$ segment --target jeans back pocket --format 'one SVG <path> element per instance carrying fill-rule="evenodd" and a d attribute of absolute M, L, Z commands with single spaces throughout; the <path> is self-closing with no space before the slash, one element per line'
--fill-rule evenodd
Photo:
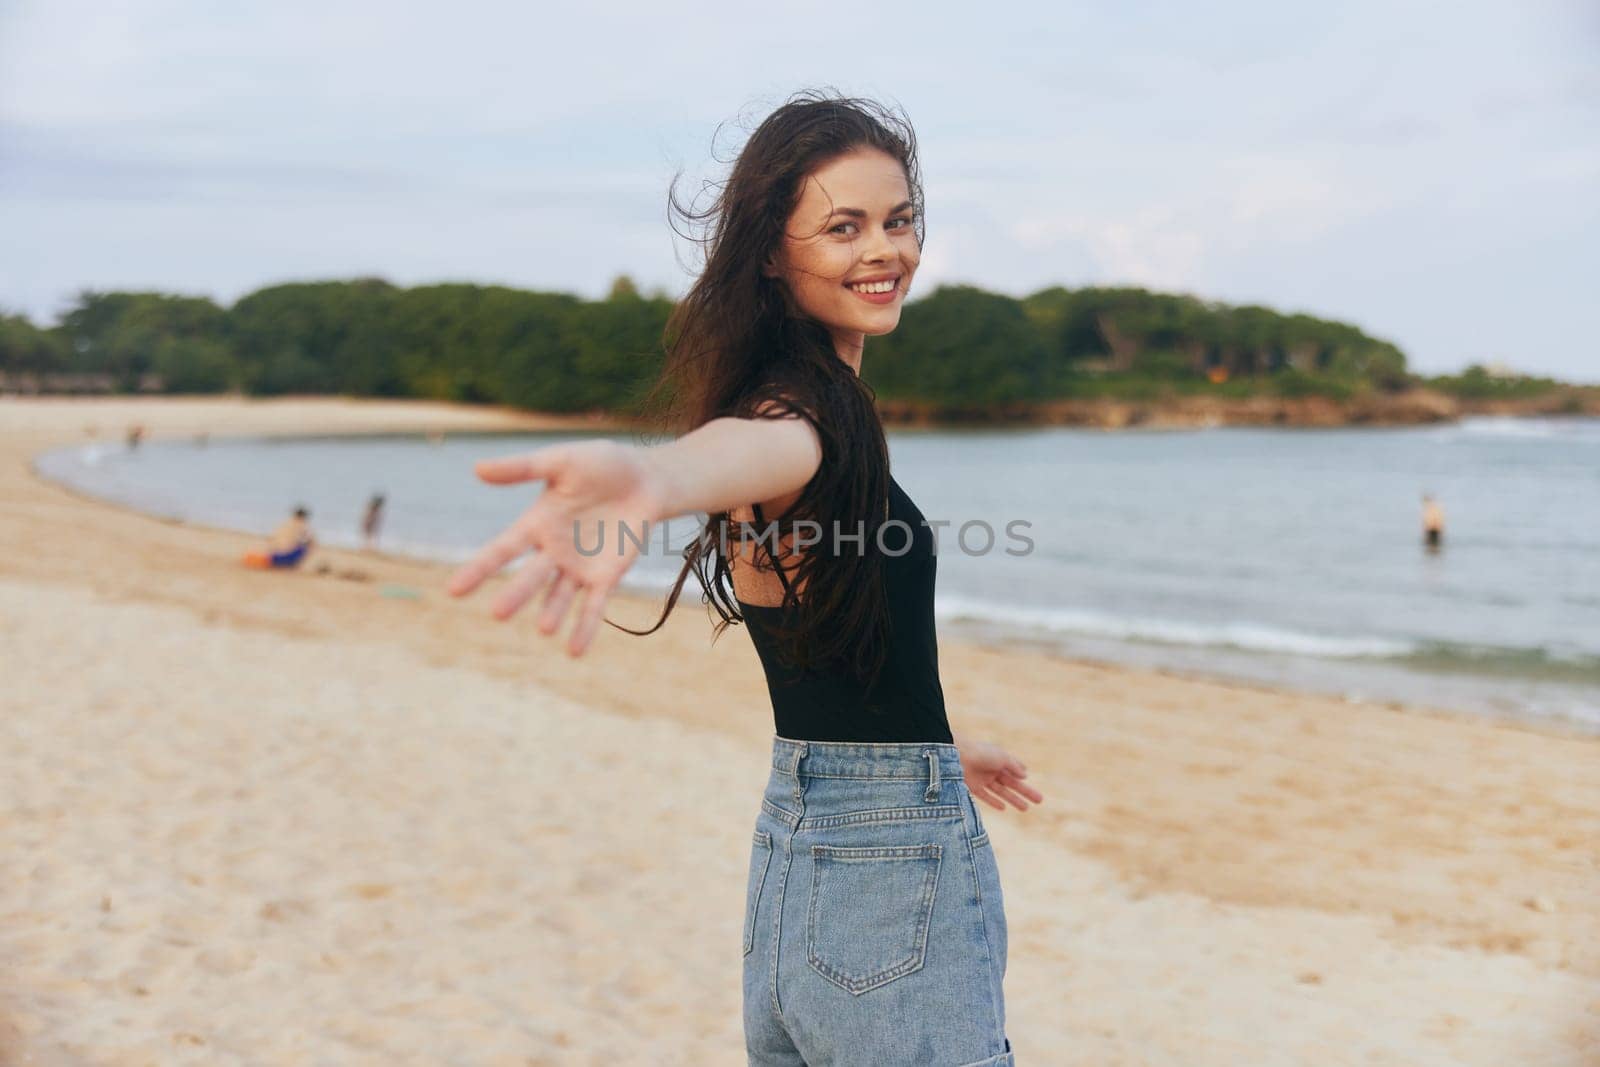
<path fill-rule="evenodd" d="M 818 974 L 856 996 L 916 971 L 923 966 L 942 857 L 942 845 L 931 843 L 925 845 L 866 847 L 812 846 L 813 872 L 807 928 L 808 963 Z"/>
<path fill-rule="evenodd" d="M 771 836 L 767 831 L 758 830 L 754 832 L 747 887 L 743 953 L 747 955 L 752 951 L 757 910 L 772 853 Z"/>

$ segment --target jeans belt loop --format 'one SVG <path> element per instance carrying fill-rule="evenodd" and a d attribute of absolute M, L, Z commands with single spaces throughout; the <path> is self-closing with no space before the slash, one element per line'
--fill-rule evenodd
<path fill-rule="evenodd" d="M 802 761 L 808 753 L 808 747 L 803 743 L 797 747 L 791 767 L 791 771 L 795 777 L 794 801 L 798 804 L 803 801 L 803 783 L 800 777 L 800 766 Z"/>
<path fill-rule="evenodd" d="M 929 762 L 929 782 L 925 796 L 925 800 L 930 803 L 934 803 L 939 799 L 940 789 L 940 781 L 937 751 L 927 748 L 924 753 Z"/>

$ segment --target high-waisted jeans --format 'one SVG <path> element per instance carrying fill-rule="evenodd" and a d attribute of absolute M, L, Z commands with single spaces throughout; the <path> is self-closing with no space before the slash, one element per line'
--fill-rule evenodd
<path fill-rule="evenodd" d="M 743 981 L 744 1028 L 751 1067 L 1015 1067 L 1007 1038 L 1002 983 L 1006 967 L 1007 928 L 997 863 L 976 804 L 966 787 L 956 746 L 939 743 L 856 743 L 801 741 L 774 736 L 772 768 L 755 827 L 746 898 Z"/>

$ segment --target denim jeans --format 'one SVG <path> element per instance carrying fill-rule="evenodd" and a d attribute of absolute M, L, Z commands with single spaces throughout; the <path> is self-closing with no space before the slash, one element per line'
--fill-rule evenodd
<path fill-rule="evenodd" d="M 976 804 L 966 787 L 956 746 L 938 743 L 856 743 L 801 741 L 775 736 L 771 772 L 756 822 L 749 870 L 744 927 L 743 1010 L 747 1053 L 752 1067 L 1015 1067 L 1006 1029 L 1002 982 L 1006 966 L 1007 928 L 997 863 Z"/>

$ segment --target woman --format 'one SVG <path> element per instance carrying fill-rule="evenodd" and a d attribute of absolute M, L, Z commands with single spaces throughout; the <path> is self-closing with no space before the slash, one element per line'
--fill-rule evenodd
<path fill-rule="evenodd" d="M 696 511 L 709 514 L 653 631 L 665 621 L 692 569 L 721 616 L 716 635 L 737 620 L 747 624 L 766 673 L 775 719 L 771 772 L 755 825 L 744 920 L 744 1027 L 750 1064 L 992 1067 L 1014 1064 L 1003 1016 L 1007 934 L 998 869 L 973 796 L 999 809 L 1042 801 L 1019 761 L 994 745 L 956 738 L 945 717 L 932 609 L 936 559 L 933 531 L 894 479 L 873 393 L 860 376 L 865 337 L 893 331 L 920 258 L 922 195 L 910 125 L 868 102 L 805 93 L 774 111 L 751 136 L 713 205 L 702 214 L 670 203 L 690 221 L 710 223 L 705 269 L 667 324 L 665 370 L 651 397 L 678 438 L 647 449 L 606 441 L 564 444 L 477 465 L 480 477 L 497 484 L 544 481 L 540 499 L 451 579 L 450 592 L 462 596 L 527 549 L 535 553 L 498 596 L 492 610 L 502 620 L 542 594 L 539 629 L 548 636 L 574 611 L 567 652 L 581 656 L 597 632 L 605 601 L 639 553 L 645 524 Z"/>

